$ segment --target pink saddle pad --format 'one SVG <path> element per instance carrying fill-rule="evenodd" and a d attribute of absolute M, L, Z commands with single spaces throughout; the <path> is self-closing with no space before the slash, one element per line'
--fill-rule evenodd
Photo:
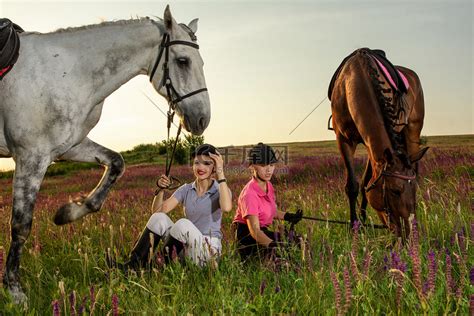
<path fill-rule="evenodd" d="M 393 89 L 398 90 L 400 89 L 396 86 L 396 85 L 392 77 L 389 72 L 386 68 L 378 59 L 375 55 L 371 55 L 376 61 L 379 68 L 383 73 L 385 77 L 386 77 Z M 409 88 L 409 83 L 407 79 L 403 73 L 397 69 L 396 69 L 403 81 L 403 83 L 407 91 Z"/>

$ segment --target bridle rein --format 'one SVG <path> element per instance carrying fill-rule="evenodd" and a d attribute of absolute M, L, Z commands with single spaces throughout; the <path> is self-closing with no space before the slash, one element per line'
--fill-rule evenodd
<path fill-rule="evenodd" d="M 169 32 L 165 32 L 160 43 L 158 55 L 151 72 L 150 71 L 149 78 L 151 83 L 161 60 L 164 54 L 164 61 L 162 67 L 163 71 L 163 75 L 159 85 L 158 90 L 164 86 L 166 89 L 167 99 L 169 107 L 167 114 L 167 146 L 169 142 L 171 124 L 173 121 L 176 105 L 184 99 L 209 90 L 205 88 L 198 89 L 181 96 L 173 85 L 169 69 L 169 48 L 174 45 L 183 45 L 198 49 L 199 49 L 199 45 L 189 41 L 177 40 L 171 41 Z M 167 149 L 165 175 L 169 177 L 172 163 L 181 131 L 182 125 L 179 123 L 177 134 L 173 146 L 171 155 L 169 158 L 169 152 Z M 182 184 L 176 177 L 170 177 L 173 182 L 177 182 L 177 185 L 170 186 L 168 189 L 175 189 Z M 195 35 L 191 32 L 190 37 L 194 40 L 196 39 Z M 162 188 L 158 185 L 159 189 L 154 193 L 157 194 Z"/>

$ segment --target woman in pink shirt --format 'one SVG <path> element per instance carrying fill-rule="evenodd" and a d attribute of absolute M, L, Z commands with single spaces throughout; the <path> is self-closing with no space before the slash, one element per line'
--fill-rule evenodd
<path fill-rule="evenodd" d="M 266 250 L 273 248 L 277 245 L 276 234 L 268 228 L 275 218 L 280 220 L 284 220 L 297 224 L 302 218 L 302 210 L 295 213 L 290 213 L 277 210 L 275 195 L 274 189 L 270 181 L 274 172 L 275 166 L 278 160 L 273 149 L 270 146 L 260 143 L 250 150 L 249 157 L 250 168 L 252 172 L 252 178 L 245 186 L 241 192 L 238 200 L 238 204 L 233 224 L 236 229 L 236 237 L 238 245 L 238 250 L 242 258 L 246 258 L 251 255 L 257 253 L 259 248 Z"/>

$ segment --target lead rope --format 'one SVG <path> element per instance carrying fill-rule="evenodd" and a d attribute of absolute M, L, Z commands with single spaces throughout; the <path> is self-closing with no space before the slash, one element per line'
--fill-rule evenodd
<path fill-rule="evenodd" d="M 352 224 L 349 222 L 337 220 L 333 220 L 321 218 L 312 217 L 306 216 L 302 216 L 302 219 L 306 219 L 314 221 L 331 223 L 336 224 L 341 224 L 350 226 Z M 388 227 L 384 225 L 373 224 L 369 224 L 361 223 L 361 226 L 374 227 L 372 228 L 379 229 L 385 229 Z"/>
<path fill-rule="evenodd" d="M 171 124 L 173 122 L 174 112 L 172 110 L 170 104 L 170 108 L 168 112 L 167 129 L 167 138 L 166 147 L 167 145 L 166 154 L 165 174 L 171 181 L 170 187 L 165 188 L 160 186 L 158 182 L 159 180 L 156 181 L 156 185 L 159 187 L 155 191 L 155 195 L 158 195 L 162 190 L 166 189 L 173 190 L 177 188 L 182 184 L 180 180 L 174 176 L 170 176 L 171 167 L 172 165 L 180 135 L 182 127 L 181 123 L 179 124 L 176 137 L 174 141 L 173 148 L 172 147 L 171 157 L 169 154 L 169 144 Z"/>
<path fill-rule="evenodd" d="M 173 161 L 174 156 L 176 151 L 177 145 L 179 141 L 179 136 L 181 132 L 181 125 L 182 127 L 181 123 L 178 128 L 178 129 L 175 141 L 174 142 L 172 151 L 171 156 L 172 157 L 168 158 L 168 153 L 169 151 L 167 149 L 166 166 L 166 176 L 169 177 L 171 168 Z M 168 142 L 169 140 L 169 132 L 168 134 Z M 168 162 L 169 160 L 169 164 Z"/>

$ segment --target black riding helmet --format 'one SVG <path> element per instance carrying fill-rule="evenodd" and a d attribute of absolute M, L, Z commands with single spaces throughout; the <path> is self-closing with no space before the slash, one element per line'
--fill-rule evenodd
<path fill-rule="evenodd" d="M 210 156 L 209 153 L 217 155 L 217 151 L 215 147 L 213 145 L 207 144 L 202 144 L 194 149 L 194 151 L 192 151 L 190 158 L 193 159 L 197 156 L 201 155 Z"/>
<path fill-rule="evenodd" d="M 267 165 L 277 163 L 278 161 L 274 150 L 269 146 L 260 142 L 256 145 L 249 151 L 248 156 L 249 163 L 250 165 L 254 164 Z"/>

